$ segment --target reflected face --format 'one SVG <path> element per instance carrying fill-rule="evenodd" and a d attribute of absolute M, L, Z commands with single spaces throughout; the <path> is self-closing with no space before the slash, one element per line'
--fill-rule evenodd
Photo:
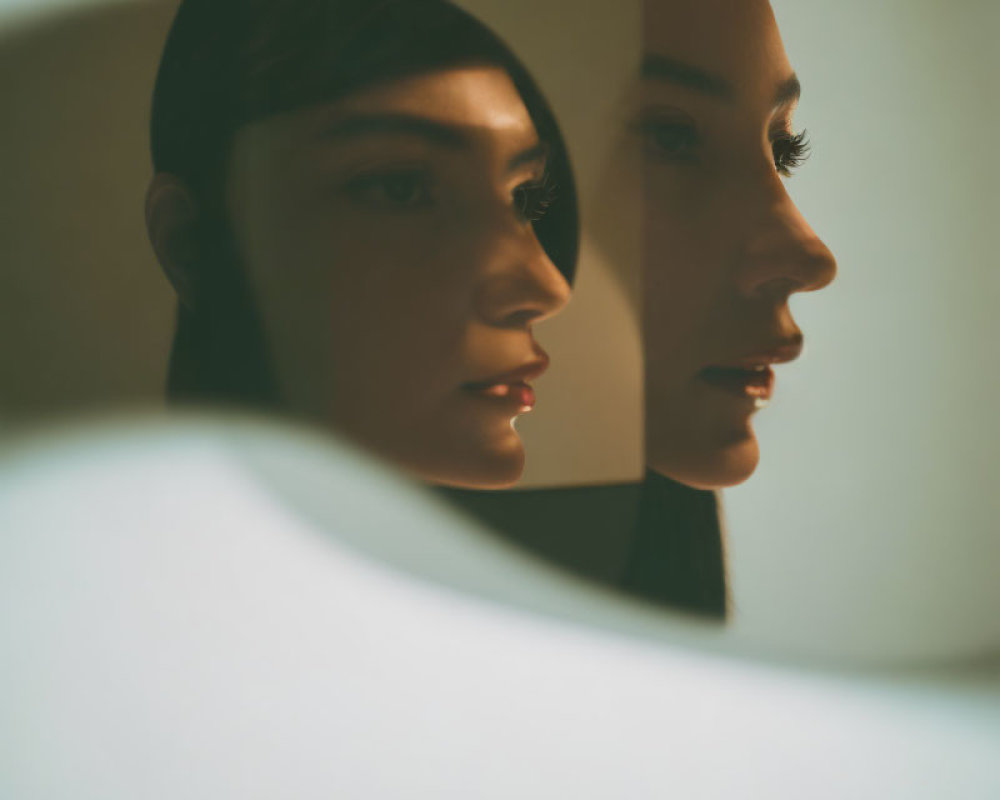
<path fill-rule="evenodd" d="M 532 327 L 565 305 L 570 288 L 538 243 L 532 224 L 552 201 L 545 180 L 545 149 L 509 76 L 494 67 L 467 67 L 429 73 L 377 85 L 339 101 L 250 124 L 237 134 L 230 167 L 227 199 L 238 247 L 259 305 L 272 362 L 284 397 L 294 411 L 323 421 L 423 479 L 444 484 L 487 487 L 506 486 L 520 477 L 525 454 L 512 422 L 535 404 L 531 381 L 544 371 L 548 358 L 533 339 Z"/>
<path fill-rule="evenodd" d="M 661 474 L 702 489 L 738 484 L 753 472 L 760 457 L 751 422 L 755 411 L 767 403 L 774 388 L 773 365 L 797 358 L 804 340 L 788 308 L 790 294 L 822 288 L 834 278 L 835 260 L 790 200 L 784 183 L 805 155 L 804 139 L 795 133 L 791 116 L 800 91 L 767 0 L 646 0 L 642 99 L 636 129 L 642 143 L 644 167 L 644 334 L 646 354 L 647 463 Z"/>

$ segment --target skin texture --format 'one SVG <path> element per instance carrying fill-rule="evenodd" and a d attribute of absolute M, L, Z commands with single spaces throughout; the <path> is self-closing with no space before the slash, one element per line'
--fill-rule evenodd
<path fill-rule="evenodd" d="M 646 365 L 647 461 L 653 470 L 695 488 L 716 488 L 737 484 L 752 474 L 760 456 L 752 425 L 754 398 L 722 390 L 702 379 L 702 369 L 749 360 L 770 364 L 796 357 L 803 338 L 787 304 L 792 293 L 823 288 L 835 277 L 835 259 L 800 214 L 787 193 L 781 163 L 792 128 L 793 96 L 776 103 L 780 90 L 790 88 L 793 74 L 769 5 L 762 0 L 648 0 L 645 13 L 645 49 L 647 64 L 660 57 L 687 64 L 713 76 L 715 82 L 694 81 L 660 63 L 646 69 L 635 131 L 641 142 L 644 165 L 644 329 Z"/>
<path fill-rule="evenodd" d="M 473 66 L 427 73 L 373 86 L 340 100 L 253 123 L 237 131 L 228 168 L 227 205 L 239 255 L 256 300 L 281 393 L 291 411 L 328 425 L 422 479 L 446 485 L 495 488 L 513 483 L 523 470 L 524 449 L 512 421 L 526 409 L 516 399 L 487 398 L 466 386 L 548 360 L 533 339 L 532 326 L 558 311 L 569 299 L 569 286 L 545 254 L 523 209 L 531 208 L 545 165 L 534 126 L 510 78 L 498 68 Z"/>

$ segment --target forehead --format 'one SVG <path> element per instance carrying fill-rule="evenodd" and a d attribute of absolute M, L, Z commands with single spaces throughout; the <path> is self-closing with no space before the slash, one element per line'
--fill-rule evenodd
<path fill-rule="evenodd" d="M 529 114 L 516 88 L 507 73 L 498 67 L 482 66 L 466 66 L 446 69 L 407 77 L 364 89 L 330 105 L 327 110 L 338 115 L 389 113 L 416 115 L 447 125 L 480 129 L 485 132 L 508 133 L 520 136 L 534 134 L 534 127 Z"/>
<path fill-rule="evenodd" d="M 768 0 L 646 0 L 644 4 L 644 46 L 647 53 L 663 55 L 691 64 L 724 77 L 740 90 L 759 90 L 766 93 L 793 74 Z"/>

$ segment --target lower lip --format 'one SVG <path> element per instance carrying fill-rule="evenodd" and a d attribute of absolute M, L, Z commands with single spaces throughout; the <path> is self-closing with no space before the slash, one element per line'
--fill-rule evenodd
<path fill-rule="evenodd" d="M 769 402 L 773 393 L 775 377 L 773 370 L 769 368 L 762 370 L 753 370 L 710 368 L 699 373 L 699 378 L 711 387 L 724 391 L 732 396 L 752 402 L 756 408 L 761 408 Z"/>
<path fill-rule="evenodd" d="M 464 389 L 474 396 L 485 400 L 507 410 L 513 409 L 518 413 L 526 413 L 534 408 L 536 401 L 534 390 L 529 384 L 522 382 L 503 384 L 496 384 L 488 386 L 468 386 Z"/>

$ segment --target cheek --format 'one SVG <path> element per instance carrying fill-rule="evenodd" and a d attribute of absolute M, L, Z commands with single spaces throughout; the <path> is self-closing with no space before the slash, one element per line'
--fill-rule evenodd
<path fill-rule="evenodd" d="M 346 320 L 409 317 L 424 311 L 430 317 L 435 306 L 452 307 L 454 301 L 470 289 L 462 284 L 468 273 L 460 234 L 436 215 L 407 212 L 366 212 L 352 207 L 350 203 L 314 195 L 305 202 L 282 204 L 261 220 L 263 247 L 257 247 L 256 279 L 277 293 L 298 296 L 310 307 L 321 297 L 331 313 Z"/>
<path fill-rule="evenodd" d="M 725 184 L 700 170 L 670 169 L 650 170 L 644 185 L 643 232 L 643 285 L 646 330 L 652 334 L 673 332 L 683 342 L 711 321 L 714 308 L 728 296 L 735 256 L 738 251 L 738 233 L 731 192 Z"/>
<path fill-rule="evenodd" d="M 284 289 L 300 309 L 311 308 L 311 313 L 290 315 L 286 321 L 300 330 L 300 337 L 320 336 L 329 343 L 325 361 L 336 373 L 350 375 L 358 404 L 371 395 L 385 396 L 386 387 L 415 398 L 436 391 L 440 384 L 450 384 L 462 354 L 469 325 L 477 273 L 470 243 L 459 233 L 429 216 L 383 215 L 344 213 L 301 220 L 289 248 L 296 256 L 282 265 L 288 283 L 296 283 L 294 290 Z M 308 345 L 317 358 L 321 349 Z"/>
<path fill-rule="evenodd" d="M 347 337 L 365 330 L 388 347 L 405 348 L 408 340 L 412 343 L 450 333 L 455 338 L 454 329 L 463 325 L 470 315 L 475 273 L 459 244 L 430 224 L 422 226 L 391 220 L 381 225 L 345 225 L 320 236 L 314 252 L 323 274 L 322 284 L 338 326 Z"/>
<path fill-rule="evenodd" d="M 710 193 L 703 182 L 694 180 L 681 169 L 652 169 L 644 184 L 642 228 L 646 291 L 656 297 L 657 302 L 675 306 L 687 304 L 711 267 L 709 251 L 718 232 L 713 229 L 714 211 Z"/>
<path fill-rule="evenodd" d="M 657 212 L 651 220 L 647 218 L 643 239 L 643 321 L 647 358 L 661 358 L 688 345 L 688 340 L 698 329 L 711 301 L 713 280 L 703 237 L 698 228 L 685 222 L 691 218 L 672 217 Z"/>

